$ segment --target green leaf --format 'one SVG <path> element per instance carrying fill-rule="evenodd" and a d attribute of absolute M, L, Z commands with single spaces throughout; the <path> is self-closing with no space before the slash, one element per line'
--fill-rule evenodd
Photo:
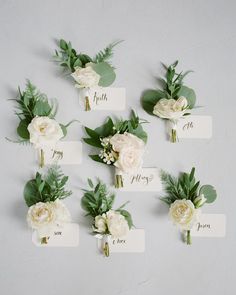
<path fill-rule="evenodd" d="M 40 100 L 36 101 L 33 111 L 33 114 L 36 116 L 49 116 L 51 112 L 51 107 L 48 102 L 47 100 Z"/>
<path fill-rule="evenodd" d="M 99 139 L 91 138 L 83 138 L 84 142 L 88 144 L 89 145 L 99 148 L 103 148 L 102 147 L 101 143 Z"/>
<path fill-rule="evenodd" d="M 82 67 L 82 63 L 80 59 L 79 58 L 77 59 L 76 60 L 73 65 L 74 68 L 78 67 Z"/>
<path fill-rule="evenodd" d="M 153 112 L 154 107 L 159 100 L 166 97 L 165 93 L 160 90 L 146 90 L 143 95 L 141 100 L 142 104 L 143 107 L 145 111 L 151 115 L 154 115 Z"/>
<path fill-rule="evenodd" d="M 21 138 L 29 140 L 30 137 L 29 132 L 27 128 L 28 128 L 28 124 L 29 124 L 27 120 L 25 119 L 23 120 L 21 120 L 17 128 L 17 133 Z"/>
<path fill-rule="evenodd" d="M 190 88 L 186 86 L 181 86 L 181 87 L 178 93 L 178 97 L 183 96 L 187 99 L 190 110 L 191 109 L 195 106 L 196 100 L 196 95 L 193 89 Z"/>
<path fill-rule="evenodd" d="M 60 42 L 60 47 L 62 50 L 66 50 L 67 48 L 67 44 L 65 40 L 61 39 Z"/>
<path fill-rule="evenodd" d="M 85 66 L 87 63 L 92 62 L 92 58 L 89 56 L 85 54 L 79 54 L 78 57 L 79 60 L 80 58 L 80 62 L 81 60 L 83 66 Z"/>
<path fill-rule="evenodd" d="M 85 130 L 86 132 L 90 137 L 99 139 L 99 137 L 100 137 L 98 133 L 92 129 L 88 128 L 89 127 L 85 127 Z"/>
<path fill-rule="evenodd" d="M 95 161 L 98 162 L 105 164 L 107 164 L 97 155 L 89 155 L 90 158 Z"/>
<path fill-rule="evenodd" d="M 114 133 L 113 126 L 114 128 L 114 124 L 111 118 L 109 116 L 107 122 L 94 130 L 98 135 L 99 133 L 99 136 L 103 138 L 104 137 L 106 137 L 113 134 Z"/>
<path fill-rule="evenodd" d="M 31 180 L 27 182 L 24 188 L 24 198 L 27 205 L 29 207 L 41 201 L 40 195 L 35 180 Z"/>
<path fill-rule="evenodd" d="M 217 196 L 217 195 L 216 191 L 214 187 L 210 185 L 203 185 L 200 189 L 199 194 L 201 195 L 202 193 L 207 200 L 206 203 L 210 203 L 214 202 Z"/>
<path fill-rule="evenodd" d="M 132 219 L 131 214 L 126 210 L 120 209 L 116 210 L 121 213 L 120 214 L 124 216 L 128 224 L 129 228 L 130 228 L 134 225 Z"/>
<path fill-rule="evenodd" d="M 111 85 L 114 81 L 116 77 L 116 75 L 113 68 L 106 62 L 100 62 L 102 63 L 92 64 L 92 66 L 93 70 L 98 74 L 100 75 L 99 86 L 103 87 L 107 87 Z"/>
<path fill-rule="evenodd" d="M 88 179 L 88 183 L 91 188 L 95 187 L 94 186 L 92 181 L 89 177 Z"/>
<path fill-rule="evenodd" d="M 61 124 L 60 125 L 60 126 L 62 130 L 64 137 L 67 135 L 67 129 L 65 125 Z"/>

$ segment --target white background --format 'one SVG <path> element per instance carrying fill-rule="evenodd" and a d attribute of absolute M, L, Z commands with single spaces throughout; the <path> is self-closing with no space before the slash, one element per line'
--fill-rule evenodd
<path fill-rule="evenodd" d="M 0 252 L 0 284 L 1 294 L 13 295 L 18 294 L 77 295 L 116 294 L 129 295 L 160 294 L 197 295 L 204 293 L 209 295 L 234 294 L 236 290 L 234 278 L 236 269 L 235 248 L 235 122 L 234 117 L 236 104 L 235 89 L 236 77 L 235 72 L 236 56 L 235 13 L 236 1 L 187 0 L 119 1 L 108 0 L 84 1 L 79 0 L 49 1 L 22 1 L 0 0 L 0 61 L 1 135 Z M 84 145 L 83 166 L 63 168 L 70 177 L 69 186 L 74 192 L 72 197 L 66 201 L 75 222 L 80 222 L 80 248 L 58 248 L 38 249 L 31 242 L 31 235 L 25 220 L 27 210 L 22 194 L 24 185 L 37 169 L 32 148 L 7 142 L 5 136 L 14 138 L 18 121 L 13 112 L 13 103 L 6 99 L 15 98 L 18 84 L 23 88 L 27 77 L 50 97 L 58 98 L 60 106 L 57 118 L 61 123 L 78 118 L 83 125 L 95 127 L 103 123 L 107 115 L 128 116 L 131 107 L 151 123 L 145 126 L 149 136 L 144 166 L 158 166 L 170 172 L 189 171 L 192 166 L 196 167 L 197 175 L 203 184 L 210 183 L 216 187 L 219 197 L 214 204 L 204 206 L 204 213 L 225 213 L 227 217 L 227 237 L 220 239 L 194 238 L 192 247 L 187 246 L 181 242 L 177 229 L 167 220 L 167 207 L 159 201 L 158 193 L 117 193 L 117 206 L 127 200 L 132 201 L 127 208 L 131 211 L 136 226 L 146 230 L 146 252 L 142 254 L 114 254 L 108 260 L 97 253 L 95 240 L 90 234 L 89 224 L 80 208 L 80 200 L 82 193 L 79 188 L 85 186 L 86 177 L 99 177 L 111 185 L 113 171 L 90 160 L 87 155 L 91 149 Z M 63 78 L 60 68 L 51 61 L 58 37 L 70 40 L 77 49 L 93 55 L 113 40 L 120 39 L 126 40 L 116 48 L 113 63 L 117 69 L 117 77 L 114 86 L 127 88 L 127 112 L 110 114 L 106 112 L 86 113 L 78 107 L 78 94 L 71 80 Z M 176 60 L 180 60 L 179 70 L 193 69 L 194 73 L 187 77 L 186 83 L 197 91 L 197 105 L 204 107 L 195 110 L 194 114 L 213 115 L 214 131 L 212 140 L 186 140 L 174 145 L 167 141 L 163 122 L 145 113 L 140 106 L 140 97 L 143 90 L 157 87 L 155 77 L 163 73 L 160 61 L 169 64 Z M 79 140 L 85 134 L 81 125 L 74 124 L 69 131 L 68 139 Z"/>

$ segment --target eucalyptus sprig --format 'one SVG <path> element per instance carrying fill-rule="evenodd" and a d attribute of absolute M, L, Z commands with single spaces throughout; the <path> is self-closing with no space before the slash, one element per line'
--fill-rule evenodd
<path fill-rule="evenodd" d="M 65 189 L 65 186 L 68 180 L 68 176 L 64 176 L 59 166 L 51 166 L 47 172 L 45 176 L 37 172 L 35 177 L 27 182 L 24 188 L 24 198 L 27 205 L 29 207 L 39 202 L 43 202 L 43 203 L 56 201 L 57 199 L 61 200 L 66 198 L 72 194 L 72 192 Z"/>
<path fill-rule="evenodd" d="M 159 198 L 170 207 L 170 216 L 173 222 L 177 225 L 183 230 L 187 232 L 186 239 L 187 244 L 191 244 L 191 237 L 190 233 L 191 229 L 197 221 L 199 212 L 199 208 L 203 206 L 206 203 L 212 203 L 216 200 L 217 194 L 215 188 L 211 185 L 206 185 L 200 186 L 200 181 L 196 181 L 195 176 L 195 168 L 193 167 L 190 173 L 181 173 L 178 178 L 173 177 L 168 173 L 162 171 L 161 175 L 161 179 L 163 183 L 165 192 L 165 196 Z"/>

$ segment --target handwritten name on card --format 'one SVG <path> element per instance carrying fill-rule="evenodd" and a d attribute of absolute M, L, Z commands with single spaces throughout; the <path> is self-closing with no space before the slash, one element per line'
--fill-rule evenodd
<path fill-rule="evenodd" d="M 52 229 L 49 237 L 47 237 L 47 243 L 41 244 L 37 231 L 34 231 L 32 235 L 32 240 L 34 244 L 38 247 L 77 247 L 79 244 L 79 225 L 75 223 L 68 223 L 61 226 L 56 226 Z"/>
<path fill-rule="evenodd" d="M 187 116 L 184 118 L 179 120 L 177 124 L 177 134 L 179 138 L 191 138 L 208 139 L 212 137 L 212 117 L 210 116 L 197 116 L 189 115 L 191 116 Z"/>
<path fill-rule="evenodd" d="M 145 251 L 145 231 L 142 229 L 134 229 L 129 231 L 129 233 L 125 236 L 121 238 L 113 239 L 112 238 L 108 239 L 110 252 L 113 253 L 141 253 Z M 98 240 L 98 246 L 101 251 L 103 243 L 103 241 L 102 240 Z"/>
<path fill-rule="evenodd" d="M 139 170 L 134 174 L 126 174 L 122 175 L 123 179 L 123 183 L 124 187 L 119 190 L 128 191 L 161 191 L 162 189 L 162 185 L 160 177 L 160 172 L 158 168 L 143 168 Z"/>
<path fill-rule="evenodd" d="M 78 141 L 59 141 L 57 144 L 55 149 L 44 149 L 44 154 L 45 164 L 48 165 L 54 164 L 63 165 L 77 165 L 81 164 L 82 160 L 82 143 Z"/>
<path fill-rule="evenodd" d="M 99 87 L 95 87 L 97 88 L 91 88 L 88 93 L 91 110 L 112 110 L 121 111 L 125 110 L 126 104 L 126 89 L 124 88 L 119 88 L 103 87 L 105 88 Z M 84 99 L 85 101 L 84 95 L 82 90 L 80 93 L 80 104 L 84 106 Z"/>
<path fill-rule="evenodd" d="M 224 237 L 226 232 L 226 216 L 223 214 L 201 214 L 198 221 L 192 229 L 191 231 L 191 235 L 197 237 Z"/>

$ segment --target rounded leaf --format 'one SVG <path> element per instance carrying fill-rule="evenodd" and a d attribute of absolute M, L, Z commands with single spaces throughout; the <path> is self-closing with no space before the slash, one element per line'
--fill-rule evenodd
<path fill-rule="evenodd" d="M 26 139 L 28 140 L 30 137 L 29 132 L 27 128 L 28 127 L 28 123 L 27 120 L 23 119 L 25 120 L 21 120 L 17 128 L 17 133 L 21 138 Z"/>
<path fill-rule="evenodd" d="M 207 200 L 206 199 L 206 203 L 210 203 L 214 202 L 217 196 L 217 195 L 216 191 L 214 187 L 210 185 L 203 185 L 200 189 L 199 193 L 203 195 Z"/>
<path fill-rule="evenodd" d="M 143 95 L 141 99 L 143 109 L 148 113 L 151 115 L 154 115 L 153 112 L 154 107 L 158 101 L 162 98 L 165 98 L 165 93 L 159 90 L 146 90 Z"/>
<path fill-rule="evenodd" d="M 103 87 L 107 87 L 111 85 L 114 81 L 116 77 L 116 75 L 113 68 L 107 63 L 105 62 L 100 62 L 102 63 L 92 64 L 92 67 L 95 72 L 100 75 L 99 86 Z"/>
<path fill-rule="evenodd" d="M 184 96 L 187 99 L 190 110 L 191 109 L 195 106 L 196 100 L 196 95 L 193 89 L 190 88 L 186 86 L 181 86 L 180 90 L 179 90 L 178 94 L 179 98 L 180 96 Z"/>

